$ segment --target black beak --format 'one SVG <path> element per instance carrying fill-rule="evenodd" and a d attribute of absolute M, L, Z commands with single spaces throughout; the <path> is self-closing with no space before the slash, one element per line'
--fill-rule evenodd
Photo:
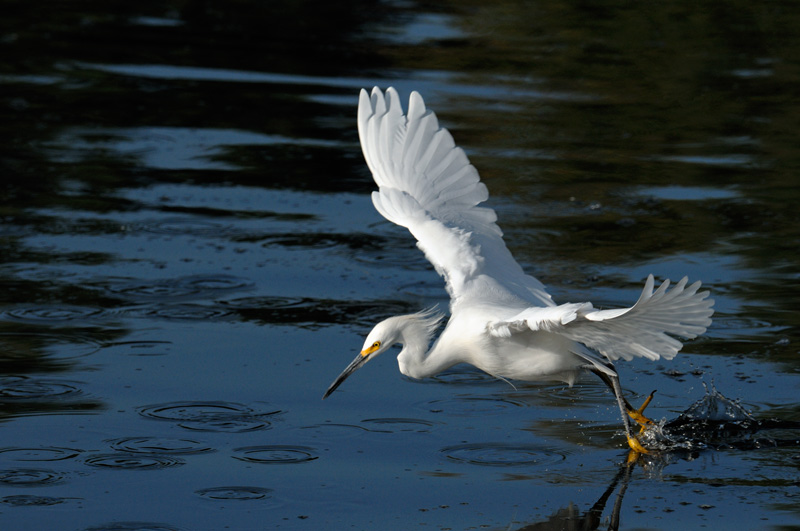
<path fill-rule="evenodd" d="M 323 400 L 336 390 L 347 377 L 361 367 L 367 360 L 370 356 L 359 354 L 344 370 L 334 381 L 329 387 L 323 396 Z"/>

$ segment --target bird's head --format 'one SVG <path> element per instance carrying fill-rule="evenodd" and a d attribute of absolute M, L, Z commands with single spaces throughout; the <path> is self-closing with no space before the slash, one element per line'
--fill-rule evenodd
<path fill-rule="evenodd" d="M 356 357 L 335 380 L 324 394 L 323 399 L 327 398 L 347 377 L 368 362 L 387 350 L 396 343 L 398 342 L 400 335 L 399 321 L 402 317 L 392 317 L 377 324 L 367 336 L 360 352 Z"/>
<path fill-rule="evenodd" d="M 441 319 L 441 315 L 435 314 L 431 309 L 414 314 L 391 317 L 378 323 L 367 336 L 360 352 L 355 358 L 334 381 L 323 395 L 323 399 L 327 398 L 351 374 L 368 362 L 398 343 L 408 344 L 417 343 L 426 345 L 431 333 Z"/>

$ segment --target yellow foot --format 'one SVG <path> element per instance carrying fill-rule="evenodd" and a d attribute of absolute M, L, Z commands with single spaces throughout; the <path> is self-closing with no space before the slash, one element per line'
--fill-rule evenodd
<path fill-rule="evenodd" d="M 632 465 L 638 462 L 639 459 L 642 454 L 636 451 L 632 450 L 630 450 L 627 457 L 626 461 L 626 465 Z"/>
<path fill-rule="evenodd" d="M 636 437 L 627 437 L 628 443 L 632 451 L 628 458 L 628 463 L 638 458 L 638 455 L 631 455 L 634 454 L 648 454 L 650 453 L 641 443 Z"/>
<path fill-rule="evenodd" d="M 645 430 L 645 426 L 653 424 L 653 421 L 646 417 L 643 413 L 646 408 L 649 404 L 653 398 L 655 391 L 650 393 L 650 394 L 639 408 L 635 410 L 631 409 L 627 411 L 628 415 L 641 426 L 641 431 Z M 632 449 L 636 450 L 636 449 L 628 439 Z"/>

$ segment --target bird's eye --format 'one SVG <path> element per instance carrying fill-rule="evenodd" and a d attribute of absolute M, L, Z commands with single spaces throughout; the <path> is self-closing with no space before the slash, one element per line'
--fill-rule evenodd
<path fill-rule="evenodd" d="M 381 344 L 380 341 L 375 341 L 377 342 L 373 343 L 372 347 L 377 349 L 378 348 L 379 348 Z"/>

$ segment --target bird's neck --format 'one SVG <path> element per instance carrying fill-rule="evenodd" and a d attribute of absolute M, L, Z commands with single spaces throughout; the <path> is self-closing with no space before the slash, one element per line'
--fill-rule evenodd
<path fill-rule="evenodd" d="M 401 329 L 399 342 L 404 346 L 398 356 L 398 362 L 400 370 L 403 374 L 418 379 L 433 376 L 455 364 L 446 356 L 440 355 L 435 348 L 429 348 L 434 331 L 431 327 L 425 325 L 415 320 L 411 320 Z"/>

